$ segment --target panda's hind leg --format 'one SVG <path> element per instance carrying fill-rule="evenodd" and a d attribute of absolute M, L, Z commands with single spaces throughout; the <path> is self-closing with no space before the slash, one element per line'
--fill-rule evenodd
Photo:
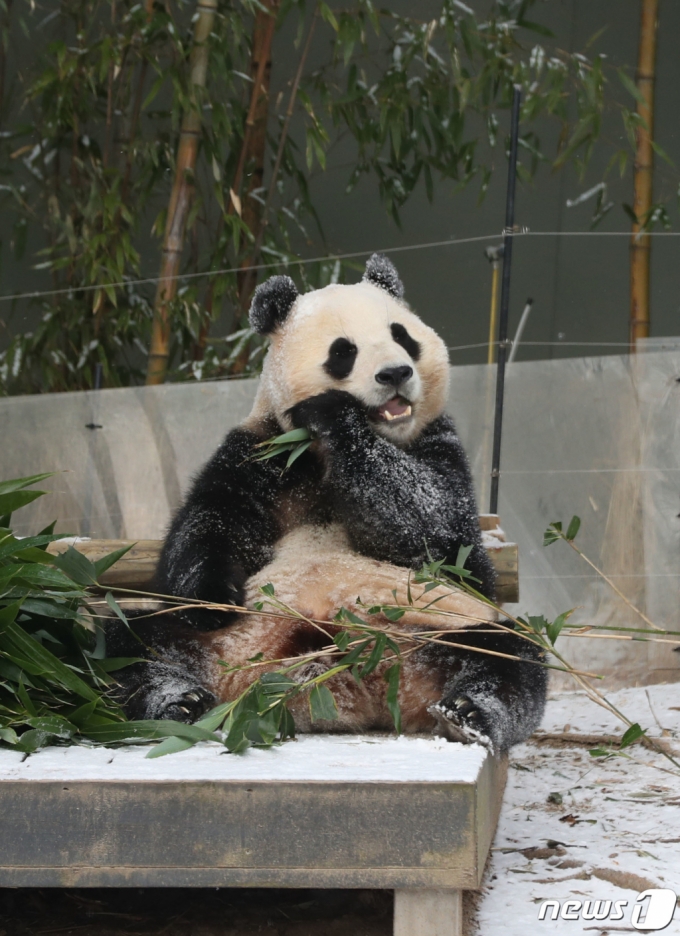
<path fill-rule="evenodd" d="M 456 643 L 465 643 L 474 649 L 457 651 L 460 665 L 456 674 L 446 686 L 442 699 L 429 708 L 442 735 L 452 740 L 482 743 L 496 753 L 505 752 L 512 746 L 525 740 L 539 725 L 544 711 L 547 687 L 547 669 L 540 664 L 544 661 L 543 652 L 533 643 L 505 630 L 494 633 L 477 633 L 473 629 L 455 635 Z M 519 657 L 516 661 L 479 651 L 489 650 Z"/>

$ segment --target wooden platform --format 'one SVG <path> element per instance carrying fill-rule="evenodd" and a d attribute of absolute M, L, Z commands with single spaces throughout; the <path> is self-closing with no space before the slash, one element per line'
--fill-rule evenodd
<path fill-rule="evenodd" d="M 132 545 L 130 551 L 102 576 L 101 583 L 105 586 L 149 590 L 162 545 L 161 540 L 80 540 L 75 544 L 77 549 L 94 561 L 119 548 Z M 497 595 L 499 604 L 519 601 L 518 552 L 516 543 L 504 542 L 504 534 L 498 528 L 498 517 L 494 515 L 480 515 L 480 526 L 487 535 L 486 548 L 497 573 Z M 53 553 L 64 551 L 68 543 L 58 542 L 49 545 L 49 551 Z"/>
<path fill-rule="evenodd" d="M 251 750 L 242 756 L 226 754 L 220 745 L 205 745 L 160 759 L 146 759 L 147 748 L 48 748 L 24 760 L 22 754 L 0 750 L 0 887 L 118 887 L 318 887 L 395 889 L 395 936 L 461 936 L 461 890 L 478 888 L 496 824 L 505 780 L 505 764 L 476 745 L 466 746 L 434 738 L 306 736 L 269 751 Z"/>

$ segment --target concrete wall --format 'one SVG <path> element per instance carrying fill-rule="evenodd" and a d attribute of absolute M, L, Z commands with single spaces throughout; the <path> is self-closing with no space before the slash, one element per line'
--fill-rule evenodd
<path fill-rule="evenodd" d="M 576 622 L 638 627 L 641 622 L 603 580 L 563 542 L 543 548 L 543 534 L 549 523 L 559 520 L 566 524 L 575 513 L 583 520 L 577 543 L 629 599 L 642 607 L 660 626 L 680 632 L 680 405 L 680 350 L 637 355 L 519 363 L 509 366 L 500 495 L 500 520 L 509 538 L 520 545 L 520 601 L 514 611 L 552 617 L 573 607 Z M 160 538 L 194 473 L 214 451 L 228 429 L 240 422 L 250 410 L 257 381 L 249 380 L 0 399 L 0 479 L 53 470 L 63 471 L 42 485 L 55 493 L 23 509 L 16 517 L 18 533 L 34 533 L 58 517 L 57 531 L 102 538 Z M 494 373 L 485 366 L 454 367 L 449 405 L 472 464 L 482 511 L 487 503 Z M 618 679 L 657 681 L 680 678 L 680 655 L 664 645 L 564 637 L 561 642 L 570 659 L 584 670 L 605 672 Z"/>

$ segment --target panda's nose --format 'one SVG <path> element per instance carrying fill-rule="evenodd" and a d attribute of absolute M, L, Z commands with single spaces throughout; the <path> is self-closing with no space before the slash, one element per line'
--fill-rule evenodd
<path fill-rule="evenodd" d="M 375 375 L 375 379 L 379 384 L 390 385 L 397 387 L 409 379 L 413 374 L 413 368 L 408 365 L 401 365 L 383 369 Z"/>

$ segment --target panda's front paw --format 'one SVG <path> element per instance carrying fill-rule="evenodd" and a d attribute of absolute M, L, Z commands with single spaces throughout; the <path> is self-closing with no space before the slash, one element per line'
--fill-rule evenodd
<path fill-rule="evenodd" d="M 161 710 L 157 717 L 163 720 L 167 719 L 190 724 L 194 723 L 216 705 L 217 700 L 213 693 L 198 684 L 189 691 L 184 692 L 176 698 L 169 701 Z"/>
<path fill-rule="evenodd" d="M 183 722 L 191 725 L 217 704 L 217 698 L 207 689 L 200 685 L 196 684 L 183 690 L 179 687 L 173 691 L 173 687 L 169 686 L 160 691 L 150 692 L 146 702 L 146 711 L 145 718 Z"/>
<path fill-rule="evenodd" d="M 301 401 L 287 411 L 295 428 L 307 428 L 316 436 L 324 436 L 336 430 L 338 426 L 345 423 L 347 419 L 363 422 L 367 422 L 367 409 L 354 395 L 342 390 L 332 389 Z"/>
<path fill-rule="evenodd" d="M 190 724 L 196 721 L 216 705 L 217 699 L 213 693 L 204 687 L 188 672 L 179 667 L 162 664 L 150 664 L 147 684 L 141 691 L 137 704 L 141 710 L 137 716 L 145 719 L 160 720 L 170 720 Z"/>
<path fill-rule="evenodd" d="M 494 754 L 494 746 L 492 728 L 489 720 L 485 714 L 472 700 L 469 696 L 463 693 L 454 693 L 441 701 L 429 707 L 428 712 L 434 717 L 440 735 L 450 740 L 465 743 L 478 743 L 486 747 Z"/>

